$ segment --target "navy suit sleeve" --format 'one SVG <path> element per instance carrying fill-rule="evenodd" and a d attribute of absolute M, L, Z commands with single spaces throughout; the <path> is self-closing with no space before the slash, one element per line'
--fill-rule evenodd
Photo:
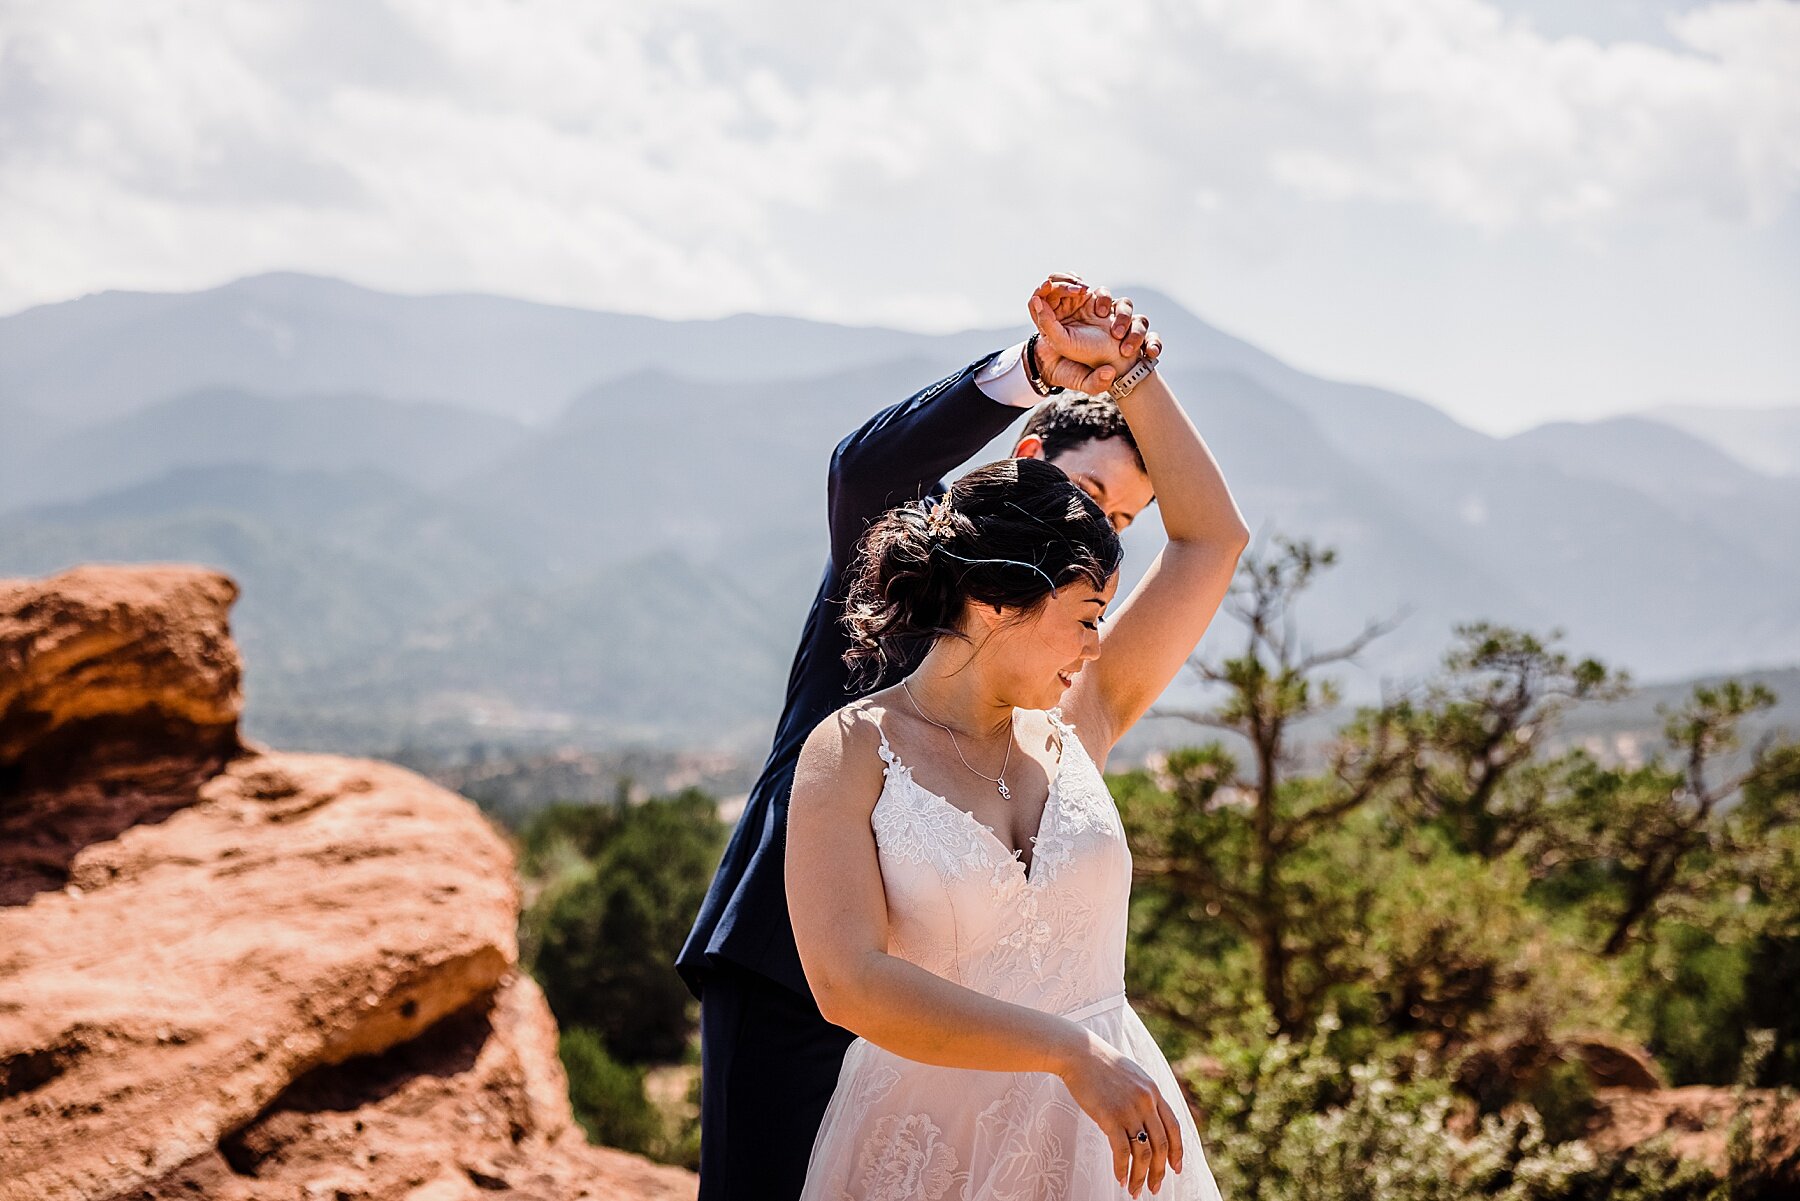
<path fill-rule="evenodd" d="M 831 459 L 828 489 L 831 557 L 840 572 L 847 575 L 858 541 L 868 524 L 890 508 L 918 498 L 936 487 L 944 474 L 966 460 L 1018 418 L 1024 410 L 989 398 L 974 380 L 977 372 L 995 357 L 997 350 L 873 416 L 839 443 Z"/>

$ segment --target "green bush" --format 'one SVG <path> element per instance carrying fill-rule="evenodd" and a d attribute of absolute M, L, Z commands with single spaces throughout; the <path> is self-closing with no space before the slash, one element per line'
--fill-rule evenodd
<path fill-rule="evenodd" d="M 602 1039 L 592 1031 L 577 1027 L 564 1029 L 559 1039 L 558 1051 L 568 1077 L 570 1099 L 574 1114 L 591 1142 L 644 1154 L 652 1154 L 662 1142 L 662 1118 L 644 1094 L 644 1070 L 617 1063 L 608 1053 Z"/>
<path fill-rule="evenodd" d="M 1553 1142 L 1565 1142 L 1580 1137 L 1596 1110 L 1595 1096 L 1590 1074 L 1584 1063 L 1563 1061 L 1551 1064 L 1541 1072 L 1526 1091 L 1524 1098 L 1541 1117 L 1546 1137 Z"/>
<path fill-rule="evenodd" d="M 1644 963 L 1642 983 L 1634 996 L 1634 1023 L 1648 1032 L 1649 1046 L 1675 1085 L 1731 1083 L 1745 1049 L 1746 1013 L 1749 955 L 1745 946 L 1722 943 L 1709 931 L 1689 924 L 1665 923 L 1657 944 L 1639 957 Z"/>
<path fill-rule="evenodd" d="M 556 802 L 545 806 L 532 815 L 518 835 L 521 845 L 520 870 L 526 877 L 551 878 L 572 858 L 584 862 L 593 861 L 617 835 L 630 813 L 629 788 L 622 786 L 610 802 Z"/>
<path fill-rule="evenodd" d="M 560 838 L 573 839 L 593 856 L 589 867 L 551 883 L 522 920 L 521 942 L 532 974 L 539 981 L 560 1026 L 588 1028 L 600 1036 L 613 1058 L 635 1064 L 678 1061 L 695 1028 L 690 996 L 672 967 L 723 848 L 724 830 L 712 798 L 693 790 L 594 816 L 583 824 L 565 810 L 549 817 Z M 550 846 L 556 840 L 543 836 L 539 846 Z"/>
<path fill-rule="evenodd" d="M 1800 1086 L 1800 1005 L 1794 1002 L 1800 994 L 1800 937 L 1764 935 L 1757 938 L 1750 946 L 1748 976 L 1756 984 L 1747 999 L 1746 1013 L 1749 1024 L 1772 1031 L 1773 1045 L 1756 1081 L 1763 1086 Z"/>
<path fill-rule="evenodd" d="M 1477 1120 L 1462 1112 L 1462 1134 L 1452 1123 L 1462 1109 L 1445 1074 L 1435 1074 L 1427 1058 L 1397 1048 L 1362 1063 L 1343 1063 L 1329 1049 L 1338 1021 L 1328 1013 L 1304 1044 L 1283 1036 L 1253 1047 L 1233 1040 L 1213 1048 L 1222 1071 L 1190 1074 L 1189 1085 L 1205 1117 L 1204 1150 L 1224 1196 L 1239 1201 L 1455 1201 L 1467 1198 L 1531 1201 L 1728 1201 L 1722 1182 L 1698 1165 L 1678 1160 L 1660 1143 L 1638 1148 L 1623 1157 L 1599 1157 L 1582 1142 L 1555 1143 L 1547 1137 L 1542 1116 L 1528 1105 Z"/>

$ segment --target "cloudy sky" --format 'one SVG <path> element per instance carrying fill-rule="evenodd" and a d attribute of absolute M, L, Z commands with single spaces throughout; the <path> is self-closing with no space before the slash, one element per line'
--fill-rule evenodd
<path fill-rule="evenodd" d="M 1671 402 L 1800 404 L 1800 4 L 1792 0 L 1159 0 L 759 4 L 736 0 L 457 0 L 259 0 L 0 0 L 0 313 L 107 288 L 192 289 L 267 269 L 301 269 L 400 291 L 474 290 L 679 317 L 752 310 L 933 329 L 1020 320 L 1022 296 L 1048 268 L 1155 285 L 1209 319 L 1308 369 L 1408 390 L 1494 433 Z"/>

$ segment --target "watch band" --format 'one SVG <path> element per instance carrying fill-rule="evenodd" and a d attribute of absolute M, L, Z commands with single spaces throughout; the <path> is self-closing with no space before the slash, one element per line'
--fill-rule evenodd
<path fill-rule="evenodd" d="M 1140 355 L 1136 363 L 1106 391 L 1101 394 L 1101 398 L 1116 404 L 1126 396 L 1156 369 L 1157 361 L 1149 357 Z"/>

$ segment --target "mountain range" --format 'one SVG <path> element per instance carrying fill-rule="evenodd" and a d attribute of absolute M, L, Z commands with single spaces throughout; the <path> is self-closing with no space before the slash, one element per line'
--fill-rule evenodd
<path fill-rule="evenodd" d="M 595 743 L 756 747 L 774 719 L 794 639 L 823 560 L 825 462 L 836 440 L 876 410 L 1024 332 L 1017 328 L 930 334 L 755 315 L 691 322 L 564 308 L 488 296 L 398 296 L 321 278 L 280 273 L 191 294 L 104 293 L 0 318 L 0 575 L 42 575 L 80 561 L 194 561 L 226 569 L 245 585 L 233 621 L 255 671 L 246 727 L 281 743 L 379 751 L 411 740 L 564 737 Z M 1800 410 L 1659 409 L 1587 423 L 1553 422 L 1502 438 L 1471 429 L 1422 399 L 1305 373 L 1207 323 L 1151 288 L 1125 288 L 1166 338 L 1165 372 L 1223 467 L 1262 553 L 1276 536 L 1308 537 L 1340 553 L 1296 612 L 1309 644 L 1330 647 L 1375 618 L 1399 620 L 1341 673 L 1351 696 L 1430 672 L 1460 622 L 1481 618 L 1526 626 L 1651 681 L 1800 663 Z M 1148 564 L 1160 537 L 1154 506 L 1127 535 L 1127 588 Z M 1200 647 L 1212 659 L 1236 651 L 1241 631 L 1223 612 Z M 1000 438 L 970 462 L 1006 453 Z"/>

